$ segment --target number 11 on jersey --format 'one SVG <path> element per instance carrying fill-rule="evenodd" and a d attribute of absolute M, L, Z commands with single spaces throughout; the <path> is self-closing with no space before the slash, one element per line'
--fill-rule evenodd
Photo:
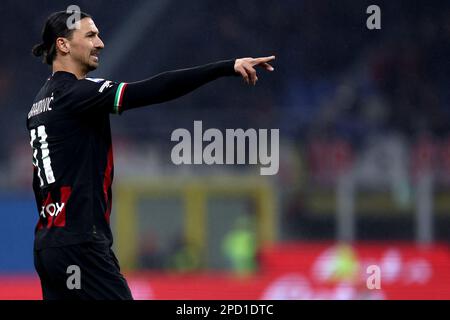
<path fill-rule="evenodd" d="M 36 129 L 31 129 L 31 140 L 30 144 L 34 151 L 33 154 L 33 165 L 38 168 L 38 174 L 40 181 L 40 185 L 43 186 L 44 184 L 44 177 L 42 174 L 42 170 L 45 174 L 45 178 L 48 184 L 54 183 L 55 181 L 53 170 L 51 164 L 50 154 L 48 146 L 46 129 L 44 125 L 42 125 L 37 128 L 37 136 L 36 133 Z M 35 147 L 34 144 L 37 138 L 41 140 L 38 140 L 39 146 Z"/>

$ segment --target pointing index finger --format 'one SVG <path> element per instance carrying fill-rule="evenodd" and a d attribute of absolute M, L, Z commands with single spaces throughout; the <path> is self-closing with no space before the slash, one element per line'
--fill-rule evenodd
<path fill-rule="evenodd" d="M 269 62 L 273 60 L 275 60 L 275 56 L 273 55 L 271 56 L 258 58 L 256 59 L 258 63 L 264 63 Z"/>

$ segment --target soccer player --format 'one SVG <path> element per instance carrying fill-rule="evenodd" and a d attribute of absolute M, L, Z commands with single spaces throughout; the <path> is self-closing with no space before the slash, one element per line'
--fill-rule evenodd
<path fill-rule="evenodd" d="M 87 74 L 99 66 L 99 53 L 104 47 L 94 20 L 87 14 L 81 13 L 78 28 L 69 29 L 67 22 L 71 14 L 64 12 L 56 12 L 49 16 L 42 31 L 42 42 L 34 47 L 32 51 L 35 56 L 43 56 L 43 62 L 52 67 L 52 73 L 38 93 L 28 115 L 27 122 L 33 154 L 33 186 L 39 218 L 35 231 L 34 252 L 34 264 L 40 279 L 44 299 L 133 299 L 125 278 L 121 274 L 117 259 L 111 249 L 112 239 L 110 224 L 111 203 L 112 199 L 111 188 L 114 170 L 109 114 L 119 114 L 130 109 L 165 102 L 182 96 L 211 81 L 223 76 L 241 76 L 249 84 L 255 84 L 258 78 L 254 67 L 260 66 L 269 71 L 273 71 L 273 67 L 268 63 L 276 57 L 234 59 L 212 63 L 197 67 L 163 73 L 142 81 L 129 83 L 87 78 Z M 80 286 L 69 286 L 68 277 L 78 269 L 80 277 Z"/>

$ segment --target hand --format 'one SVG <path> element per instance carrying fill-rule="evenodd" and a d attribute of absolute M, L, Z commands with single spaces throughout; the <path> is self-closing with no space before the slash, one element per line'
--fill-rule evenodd
<path fill-rule="evenodd" d="M 243 78 L 246 83 L 255 85 L 258 79 L 254 66 L 260 66 L 264 68 L 268 71 L 274 71 L 274 68 L 268 62 L 275 60 L 275 56 L 269 56 L 271 57 L 251 58 L 244 58 L 236 59 L 234 67 L 235 72 L 240 74 Z"/>

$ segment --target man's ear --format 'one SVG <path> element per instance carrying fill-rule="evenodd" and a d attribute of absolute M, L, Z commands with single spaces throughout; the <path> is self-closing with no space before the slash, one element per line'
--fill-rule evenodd
<path fill-rule="evenodd" d="M 56 39 L 56 48 L 61 52 L 66 54 L 69 53 L 70 49 L 70 45 L 67 39 L 62 37 L 60 37 Z"/>

